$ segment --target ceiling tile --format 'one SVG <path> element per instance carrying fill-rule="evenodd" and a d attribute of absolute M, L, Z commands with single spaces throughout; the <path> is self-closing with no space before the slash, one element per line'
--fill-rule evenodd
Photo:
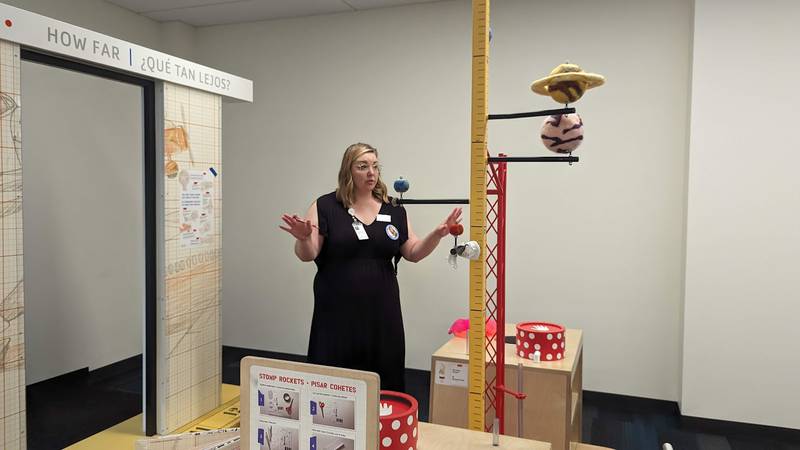
<path fill-rule="evenodd" d="M 204 26 L 258 21 L 336 13 L 422 3 L 436 2 L 442 0 L 105 0 L 107 1 L 155 20 L 163 22 L 170 21 L 179 21 L 196 26 Z"/>
<path fill-rule="evenodd" d="M 244 0 L 240 1 L 185 8 L 147 12 L 144 15 L 158 21 L 179 21 L 196 26 L 203 26 L 228 24 L 285 18 L 353 11 L 348 5 L 339 0 L 284 0 L 280 1 L 262 0 Z"/>
<path fill-rule="evenodd" d="M 105 0 L 109 2 L 138 13 L 143 13 L 155 11 L 177 9 L 201 6 L 213 4 L 230 3 L 235 3 L 241 0 Z"/>
<path fill-rule="evenodd" d="M 371 9 L 405 5 L 421 3 L 429 3 L 441 0 L 343 0 L 353 7 L 359 10 Z"/>

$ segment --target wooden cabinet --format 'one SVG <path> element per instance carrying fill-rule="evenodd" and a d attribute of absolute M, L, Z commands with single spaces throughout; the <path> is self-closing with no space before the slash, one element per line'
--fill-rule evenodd
<path fill-rule="evenodd" d="M 523 391 L 528 396 L 522 403 L 522 437 L 551 443 L 554 450 L 568 450 L 581 440 L 582 381 L 582 330 L 566 329 L 566 354 L 562 361 L 536 363 L 517 356 L 515 344 L 505 344 L 505 384 L 509 389 L 517 390 L 518 378 L 521 374 Z M 452 338 L 432 355 L 429 422 L 433 423 L 467 428 L 467 388 L 466 384 L 468 359 L 466 339 Z M 518 400 L 510 396 L 505 397 L 505 435 L 518 436 Z M 516 330 L 514 323 L 506 326 L 506 336 L 515 336 Z M 493 377 L 493 368 L 487 368 L 486 379 Z"/>

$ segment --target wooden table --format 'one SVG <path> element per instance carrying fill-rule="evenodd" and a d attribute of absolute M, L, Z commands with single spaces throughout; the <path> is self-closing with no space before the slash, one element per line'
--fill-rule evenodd
<path fill-rule="evenodd" d="M 552 450 L 549 443 L 508 436 L 500 436 L 499 447 L 492 446 L 492 434 L 488 433 L 423 422 L 419 422 L 418 450 L 538 450 Z"/>
<path fill-rule="evenodd" d="M 523 386 L 522 391 L 528 395 L 523 402 L 523 437 L 552 443 L 553 450 L 569 450 L 572 443 L 580 443 L 582 414 L 582 330 L 567 329 L 565 359 L 558 361 L 536 363 L 517 356 L 515 344 L 505 344 L 505 385 L 512 390 L 517 390 L 518 373 L 522 373 Z M 463 365 L 465 380 L 468 357 L 465 339 L 453 337 L 432 355 L 429 421 L 433 423 L 467 428 L 467 384 L 452 383 L 452 377 L 441 377 L 440 369 Z M 504 412 L 505 420 L 505 434 L 518 437 L 518 400 L 506 395 Z M 515 324 L 506 324 L 506 336 L 514 336 L 516 332 Z M 487 368 L 486 378 L 491 379 L 494 375 L 493 368 Z"/>

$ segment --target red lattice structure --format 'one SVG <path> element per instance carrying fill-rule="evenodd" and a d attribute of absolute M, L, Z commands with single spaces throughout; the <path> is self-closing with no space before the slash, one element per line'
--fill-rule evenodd
<path fill-rule="evenodd" d="M 486 321 L 494 320 L 497 324 L 495 336 L 485 340 L 487 360 L 485 395 L 485 418 L 484 425 L 487 431 L 492 431 L 495 417 L 499 419 L 499 433 L 504 434 L 504 397 L 503 393 L 505 357 L 504 347 L 505 335 L 505 239 L 507 162 L 497 162 L 487 164 L 486 259 Z"/>
<path fill-rule="evenodd" d="M 519 399 L 525 399 L 525 394 L 510 390 L 505 385 L 505 284 L 507 181 L 507 161 L 488 162 L 487 169 L 486 255 L 486 322 L 494 320 L 496 324 L 496 334 L 485 341 L 486 357 L 485 414 L 484 427 L 486 431 L 492 431 L 496 418 L 498 423 L 498 432 L 505 435 L 504 413 L 505 393 Z M 499 158 L 504 158 L 508 155 L 500 153 Z"/>

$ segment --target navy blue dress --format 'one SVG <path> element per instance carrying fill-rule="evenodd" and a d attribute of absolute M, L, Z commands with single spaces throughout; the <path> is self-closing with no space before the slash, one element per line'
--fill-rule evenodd
<path fill-rule="evenodd" d="M 319 232 L 325 238 L 320 253 L 315 260 L 318 270 L 314 280 L 314 307 L 308 353 L 311 363 L 378 372 L 382 389 L 404 391 L 405 348 L 402 315 L 394 259 L 400 255 L 400 247 L 408 238 L 406 212 L 404 207 L 383 203 L 379 214 L 390 216 L 390 222 L 376 221 L 363 225 L 369 239 L 359 241 L 353 228 L 353 219 L 343 204 L 336 199 L 335 192 L 317 198 Z"/>

